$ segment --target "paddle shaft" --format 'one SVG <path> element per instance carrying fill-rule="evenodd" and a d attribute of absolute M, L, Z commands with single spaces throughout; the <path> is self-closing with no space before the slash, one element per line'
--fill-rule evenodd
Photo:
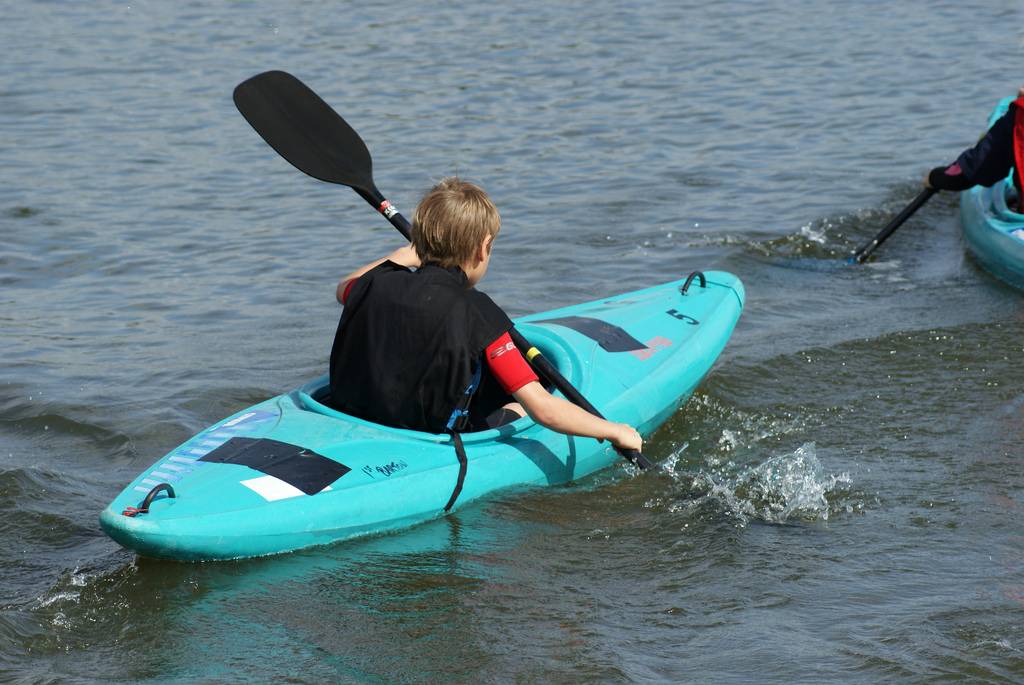
<path fill-rule="evenodd" d="M 509 332 L 512 341 L 524 354 L 538 374 L 561 392 L 569 401 L 595 416 L 604 419 L 603 414 L 586 399 L 552 364 L 513 327 Z M 411 240 L 411 226 L 407 219 L 400 213 L 374 188 L 370 193 L 356 188 L 359 194 L 382 213 L 407 240 Z M 653 463 L 637 450 L 628 450 L 615 447 L 621 456 L 642 469 L 648 469 Z"/>
<path fill-rule="evenodd" d="M 857 250 L 851 260 L 856 263 L 861 263 L 911 216 L 937 192 L 934 188 L 926 188 L 917 195 L 915 199 L 890 221 L 874 239 Z"/>

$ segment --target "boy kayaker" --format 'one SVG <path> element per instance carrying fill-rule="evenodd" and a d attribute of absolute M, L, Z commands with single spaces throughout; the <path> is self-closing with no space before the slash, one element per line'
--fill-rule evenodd
<path fill-rule="evenodd" d="M 1024 199 L 1021 195 L 1021 166 L 1024 162 L 1024 86 L 1018 92 L 1018 97 L 1009 107 L 1007 112 L 993 124 L 976 145 L 962 152 L 953 164 L 934 168 L 925 177 L 924 186 L 938 190 L 964 191 L 976 185 L 988 187 L 1004 179 L 1013 167 L 1013 182 L 1018 194 L 1018 211 L 1024 210 Z"/>
<path fill-rule="evenodd" d="M 509 337 L 512 321 L 487 295 L 474 289 L 488 269 L 493 243 L 500 229 L 500 214 L 488 195 L 479 186 L 453 177 L 444 179 L 424 195 L 412 218 L 412 243 L 341 278 L 335 296 L 344 307 L 332 348 L 330 371 L 331 404 L 339 410 L 381 424 L 436 433 L 482 430 L 507 423 L 528 414 L 537 422 L 557 432 L 608 440 L 618 448 L 641 449 L 641 438 L 633 426 L 606 421 L 547 391 Z"/>

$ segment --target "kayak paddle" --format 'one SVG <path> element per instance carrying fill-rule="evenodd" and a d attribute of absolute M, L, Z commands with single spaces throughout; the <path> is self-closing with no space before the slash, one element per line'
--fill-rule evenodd
<path fill-rule="evenodd" d="M 372 176 L 372 161 L 366 145 L 353 128 L 311 89 L 294 76 L 282 71 L 268 71 L 252 77 L 237 86 L 232 94 L 236 107 L 261 137 L 285 159 L 299 170 L 319 180 L 351 187 L 390 221 L 408 241 L 411 237 L 411 227 L 408 221 L 388 202 L 375 185 Z M 509 332 L 514 343 L 525 355 L 539 375 L 563 393 L 567 399 L 595 416 L 605 418 L 554 366 L 513 327 Z M 653 464 L 638 451 L 615 448 L 623 457 L 644 470 Z"/>
<path fill-rule="evenodd" d="M 934 188 L 926 188 L 918 194 L 914 200 L 886 225 L 876 237 L 856 251 L 853 256 L 849 258 L 848 263 L 863 263 L 870 254 L 879 246 L 937 192 Z"/>

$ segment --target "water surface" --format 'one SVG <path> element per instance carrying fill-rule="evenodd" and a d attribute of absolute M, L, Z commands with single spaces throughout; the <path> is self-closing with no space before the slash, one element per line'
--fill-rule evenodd
<path fill-rule="evenodd" d="M 1021 470 L 1024 328 L 1021 294 L 988 276 L 964 253 L 954 196 L 936 196 L 861 268 L 841 261 L 915 196 L 926 169 L 950 160 L 978 136 L 992 104 L 1021 85 L 1011 66 L 1024 52 L 1021 10 L 1012 3 L 719 2 L 451 4 L 240 3 L 4 2 L 0 80 L 0 507 L 0 672 L 12 682 L 767 682 L 1020 682 L 1024 677 L 1024 477 Z M 638 476 L 619 466 L 567 487 L 504 493 L 400 534 L 260 560 L 189 565 L 138 560 L 101 534 L 97 514 L 134 475 L 199 429 L 324 371 L 338 314 L 332 291 L 339 275 L 394 248 L 398 235 L 351 191 L 306 179 L 269 150 L 235 111 L 229 94 L 238 81 L 268 68 L 288 69 L 310 84 L 360 132 L 374 153 L 376 183 L 406 214 L 435 179 L 456 172 L 485 184 L 501 208 L 504 224 L 484 289 L 515 316 L 675 279 L 694 269 L 727 269 L 745 280 L 749 306 L 716 370 L 648 444 L 659 470 Z"/>

